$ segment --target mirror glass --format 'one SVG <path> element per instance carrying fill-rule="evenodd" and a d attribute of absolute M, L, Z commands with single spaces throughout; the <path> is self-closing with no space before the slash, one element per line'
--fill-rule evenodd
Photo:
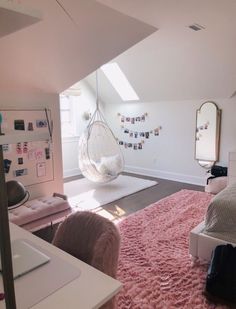
<path fill-rule="evenodd" d="M 208 101 L 203 103 L 197 112 L 196 123 L 195 149 L 195 159 L 198 160 L 199 164 L 204 167 L 207 168 L 211 167 L 218 160 L 219 154 L 219 148 L 220 126 L 220 122 L 221 110 L 218 109 L 217 105 L 213 102 Z"/>

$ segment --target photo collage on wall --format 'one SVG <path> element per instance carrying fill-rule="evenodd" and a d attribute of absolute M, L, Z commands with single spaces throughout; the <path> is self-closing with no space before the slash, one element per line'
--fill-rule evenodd
<path fill-rule="evenodd" d="M 119 146 L 120 145 L 125 147 L 123 148 L 129 148 L 135 150 L 139 150 L 143 149 L 144 144 L 146 140 L 154 136 L 159 136 L 160 132 L 162 128 L 163 127 L 159 126 L 149 131 L 143 131 L 133 130 L 126 127 L 126 124 L 134 124 L 143 123 L 146 121 L 148 114 L 146 113 L 142 115 L 135 117 L 127 117 L 118 113 L 118 117 L 120 117 L 121 127 L 123 134 L 133 140 L 128 142 L 123 140 L 118 139 Z"/>
<path fill-rule="evenodd" d="M 16 113 L 18 111 L 1 111 L 3 121 L 1 126 L 3 134 L 13 134 L 15 135 L 23 133 L 27 136 L 27 134 L 33 134 L 30 132 L 35 131 L 36 136 L 34 141 L 24 142 L 19 141 L 15 144 L 4 144 L 2 147 L 3 151 L 5 176 L 7 181 L 14 179 L 21 181 L 26 185 L 37 183 L 37 181 L 46 181 L 53 178 L 52 154 L 51 145 L 51 141 L 49 140 L 42 141 L 42 140 L 37 141 L 37 133 L 44 133 L 49 131 L 47 118 L 44 111 L 30 112 L 29 111 Z"/>

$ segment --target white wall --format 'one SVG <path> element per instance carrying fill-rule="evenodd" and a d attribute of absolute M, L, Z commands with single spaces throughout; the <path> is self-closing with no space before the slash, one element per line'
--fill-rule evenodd
<path fill-rule="evenodd" d="M 145 143 L 142 150 L 138 150 L 126 149 L 121 145 L 125 159 L 125 170 L 131 172 L 179 181 L 197 184 L 205 184 L 205 176 L 206 170 L 199 166 L 198 162 L 194 159 L 195 151 L 195 137 L 196 111 L 205 100 L 166 101 L 150 102 L 138 102 L 134 103 L 122 102 L 103 75 L 99 73 L 100 96 L 102 97 L 106 120 L 118 138 L 127 142 L 135 142 L 142 139 L 130 138 L 122 132 L 120 118 L 116 115 L 119 113 L 126 116 L 138 116 L 148 112 L 148 117 L 144 123 L 139 123 L 134 125 L 125 123 L 125 126 L 135 131 L 149 131 L 161 125 L 162 129 L 158 137 L 151 136 L 149 140 L 144 139 Z M 236 108 L 236 97 L 229 99 L 212 99 L 222 110 L 221 132 L 220 145 L 220 156 L 218 164 L 228 165 L 228 152 L 236 149 L 236 124 L 235 120 Z M 95 102 L 94 94 L 85 83 L 87 91 L 84 90 L 84 97 L 81 95 L 81 104 L 79 114 L 90 105 L 92 101 Z M 94 73 L 85 80 L 94 88 Z M 68 164 L 72 164 L 72 158 L 73 148 L 67 148 L 70 153 Z M 79 172 L 73 166 L 71 171 Z"/>
<path fill-rule="evenodd" d="M 77 135 L 73 137 L 63 138 L 62 141 L 62 146 L 63 168 L 63 178 L 68 177 L 80 174 L 78 162 L 78 147 L 79 137 L 85 129 L 89 122 L 88 120 L 85 120 L 83 116 L 85 112 L 93 113 L 95 109 L 95 97 L 93 92 L 86 82 L 82 81 L 78 84 L 81 92 L 81 95 L 74 98 L 73 102 L 76 121 L 77 131 Z"/>
<path fill-rule="evenodd" d="M 31 198 L 42 196 L 52 195 L 53 192 L 63 192 L 62 169 L 61 142 L 60 135 L 61 137 L 60 128 L 59 98 L 58 94 L 47 94 L 13 93 L 0 93 L 0 108 L 5 109 L 34 109 L 47 108 L 52 111 L 53 129 L 53 147 L 54 169 L 54 180 L 47 182 L 26 187 L 30 193 Z"/>
<path fill-rule="evenodd" d="M 139 131 L 149 131 L 160 125 L 162 129 L 158 137 L 153 136 L 148 140 L 145 139 L 145 143 L 142 150 L 136 150 L 122 148 L 125 159 L 126 170 L 142 174 L 179 181 L 197 184 L 204 184 L 205 176 L 205 170 L 198 165 L 194 159 L 195 143 L 194 145 L 195 133 L 196 111 L 203 102 L 199 100 L 191 101 L 186 101 L 145 102 L 139 103 L 128 103 L 112 104 L 111 101 L 105 105 L 105 113 L 108 122 L 117 137 L 122 140 L 133 142 L 137 139 L 129 138 L 121 129 L 118 114 L 134 117 L 148 112 L 148 116 L 145 122 L 133 125 L 125 123 L 125 127 Z M 223 100 L 214 100 L 222 110 L 221 138 L 220 147 L 220 164 L 228 165 L 228 151 L 236 149 L 236 124 L 235 120 L 236 108 L 236 98 Z"/>

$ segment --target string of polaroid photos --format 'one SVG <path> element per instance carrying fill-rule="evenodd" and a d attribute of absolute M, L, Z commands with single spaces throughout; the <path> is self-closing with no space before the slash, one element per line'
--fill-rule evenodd
<path fill-rule="evenodd" d="M 124 129 L 124 133 L 129 134 L 129 137 L 133 138 L 144 137 L 145 139 L 149 139 L 150 135 L 159 136 L 159 131 L 160 131 L 162 127 L 160 125 L 159 127 L 153 130 L 145 132 L 141 132 L 133 131 L 128 129 Z M 135 143 L 127 142 L 118 139 L 118 143 L 120 146 L 124 146 L 126 148 L 131 148 L 135 150 L 139 150 L 143 149 L 143 144 L 146 142 L 143 140 L 140 141 L 142 142 L 133 142 Z"/>
<path fill-rule="evenodd" d="M 159 126 L 152 130 L 148 131 L 143 131 L 131 130 L 127 128 L 123 125 L 123 123 L 127 123 L 134 124 L 138 122 L 145 122 L 146 119 L 148 115 L 147 113 L 134 117 L 128 117 L 119 113 L 117 114 L 120 118 L 120 122 L 122 123 L 121 128 L 124 134 L 128 135 L 131 138 L 137 138 L 141 137 L 147 139 L 149 139 L 152 135 L 155 136 L 159 136 L 161 128 L 163 127 Z M 124 146 L 124 148 L 130 148 L 135 150 L 139 150 L 143 149 L 143 146 L 145 142 L 144 140 L 139 141 L 132 143 L 133 142 L 128 142 L 118 139 L 117 140 L 117 141 L 119 145 Z"/>
<path fill-rule="evenodd" d="M 162 129 L 161 125 L 153 130 L 144 132 L 141 132 L 135 131 L 125 128 L 122 127 L 123 131 L 123 133 L 128 134 L 130 138 L 135 138 L 142 137 L 146 139 L 149 139 L 151 135 L 158 136 L 159 136 L 160 130 Z M 118 143 L 120 146 L 124 146 L 124 148 L 130 148 L 134 150 L 139 150 L 143 149 L 143 144 L 146 142 L 143 140 L 140 141 L 142 142 L 137 142 L 131 143 L 133 142 L 128 142 L 121 140 L 117 139 Z"/>
<path fill-rule="evenodd" d="M 205 124 L 201 125 L 196 128 L 196 139 L 197 141 L 201 139 L 200 138 L 202 137 L 202 134 L 200 132 L 208 129 L 210 123 L 209 122 L 208 120 Z"/>
<path fill-rule="evenodd" d="M 145 137 L 147 139 L 153 134 L 155 136 L 159 136 L 160 130 L 163 128 L 160 126 L 152 130 L 144 132 L 145 131 L 137 131 L 131 130 L 127 128 L 126 128 L 123 126 L 121 126 L 121 127 L 123 131 L 123 133 L 128 134 L 130 135 L 128 136 L 132 138 Z"/>
<path fill-rule="evenodd" d="M 121 146 L 124 146 L 124 148 L 131 148 L 135 150 L 139 150 L 143 149 L 144 140 L 143 140 L 140 142 L 133 143 L 127 142 L 120 140 L 118 140 L 118 144 Z"/>
<path fill-rule="evenodd" d="M 120 122 L 125 123 L 125 122 L 129 123 L 134 124 L 137 122 L 145 122 L 146 118 L 148 115 L 149 114 L 145 113 L 141 115 L 134 117 L 129 117 L 128 115 L 128 117 L 119 113 L 117 114 L 120 118 Z"/>

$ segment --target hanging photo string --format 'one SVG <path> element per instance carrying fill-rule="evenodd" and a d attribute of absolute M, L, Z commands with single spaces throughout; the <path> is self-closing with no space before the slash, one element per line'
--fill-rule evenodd
<path fill-rule="evenodd" d="M 132 143 L 123 141 L 118 139 L 117 140 L 118 144 L 121 146 L 122 146 L 127 149 L 127 148 L 135 150 L 142 150 L 143 148 L 143 144 L 146 142 L 143 140 L 141 140 L 141 142 Z"/>
<path fill-rule="evenodd" d="M 196 140 L 199 141 L 202 136 L 203 135 L 199 132 L 203 132 L 208 129 L 210 122 L 208 121 L 202 125 L 198 126 L 196 129 Z"/>
<path fill-rule="evenodd" d="M 143 137 L 147 139 L 152 135 L 157 136 L 159 136 L 160 132 L 160 131 L 162 128 L 163 127 L 159 126 L 156 128 L 150 131 L 137 131 L 131 130 L 127 128 L 124 128 L 124 126 L 121 126 L 121 127 L 123 131 L 123 133 L 127 134 L 130 136 L 128 137 L 134 138 Z"/>
<path fill-rule="evenodd" d="M 118 115 L 119 118 L 120 116 L 120 122 L 125 123 L 125 122 L 129 123 L 134 124 L 137 122 L 145 122 L 146 118 L 148 115 L 149 114 L 145 113 L 139 116 L 133 117 L 128 117 L 124 115 L 121 115 L 120 113 L 116 114 Z"/>

